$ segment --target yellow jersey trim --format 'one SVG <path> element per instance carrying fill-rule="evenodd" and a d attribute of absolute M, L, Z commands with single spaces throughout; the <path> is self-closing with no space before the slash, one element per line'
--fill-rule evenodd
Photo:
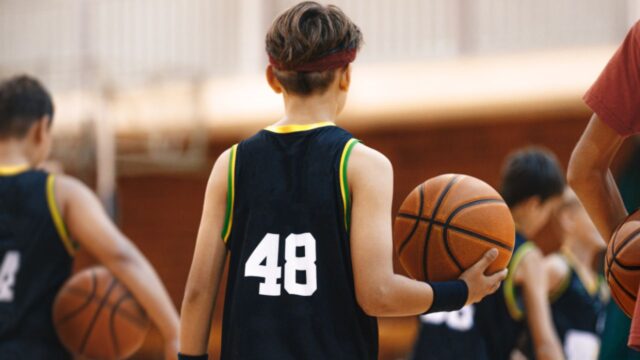
<path fill-rule="evenodd" d="M 23 165 L 2 166 L 0 166 L 0 176 L 9 176 L 18 174 L 24 172 L 30 168 L 31 167 L 27 164 L 21 164 Z"/>
<path fill-rule="evenodd" d="M 299 124 L 283 125 L 274 125 L 268 126 L 265 130 L 280 134 L 298 132 L 311 130 L 327 126 L 335 126 L 334 122 L 327 121 L 325 122 L 320 122 L 311 124 L 297 125 Z"/>
<path fill-rule="evenodd" d="M 348 162 L 351 152 L 353 148 L 359 141 L 359 140 L 352 138 L 345 145 L 341 157 L 339 169 L 339 174 L 341 194 L 343 204 L 344 214 L 344 221 L 345 227 L 347 231 L 349 230 L 350 222 L 351 198 L 349 192 L 349 187 L 347 178 L 347 174 Z"/>
<path fill-rule="evenodd" d="M 222 238 L 225 244 L 226 244 L 231 231 L 233 220 L 233 214 L 235 195 L 235 168 L 237 149 L 237 143 L 231 147 L 230 152 L 230 156 L 228 168 L 227 200 L 227 202 L 225 214 L 225 218 L 222 231 Z"/>
<path fill-rule="evenodd" d="M 520 320 L 523 316 L 523 310 L 517 302 L 513 280 L 517 268 L 520 263 L 526 254 L 535 249 L 535 244 L 528 242 L 526 242 L 518 248 L 513 256 L 512 260 L 509 264 L 508 269 L 509 271 L 507 277 L 504 282 L 503 293 L 508 311 L 511 317 L 515 320 Z"/>
<path fill-rule="evenodd" d="M 48 205 L 55 227 L 62 242 L 65 248 L 70 256 L 74 256 L 76 252 L 76 246 L 74 242 L 69 237 L 67 229 L 64 223 L 60 212 L 56 202 L 55 195 L 55 175 L 48 175 L 46 186 L 47 199 Z"/>

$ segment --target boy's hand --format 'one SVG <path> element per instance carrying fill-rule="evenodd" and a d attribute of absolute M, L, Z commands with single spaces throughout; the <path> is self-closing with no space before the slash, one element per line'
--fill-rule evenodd
<path fill-rule="evenodd" d="M 467 305 L 478 302 L 488 295 L 494 292 L 499 288 L 501 281 L 507 277 L 508 270 L 504 269 L 488 276 L 484 274 L 487 269 L 496 259 L 498 255 L 498 250 L 494 248 L 486 252 L 481 259 L 463 273 L 460 277 L 468 286 L 468 294 Z"/>

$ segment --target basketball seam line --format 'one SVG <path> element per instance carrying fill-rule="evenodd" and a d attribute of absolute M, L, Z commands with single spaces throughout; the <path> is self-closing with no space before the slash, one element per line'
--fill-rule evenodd
<path fill-rule="evenodd" d="M 615 237 L 613 237 L 612 250 L 612 256 L 609 260 L 609 266 L 610 268 L 614 261 L 616 261 L 617 256 L 632 239 L 639 234 L 640 234 L 640 229 L 638 229 L 627 236 L 621 243 L 616 252 L 616 250 L 614 246 L 615 244 Z"/>
<path fill-rule="evenodd" d="M 95 272 L 91 272 L 91 277 L 92 281 L 91 282 L 92 286 L 90 294 L 85 300 L 85 302 L 76 309 L 65 315 L 60 320 L 55 323 L 58 325 L 60 325 L 70 320 L 74 317 L 80 313 L 92 302 L 94 297 L 97 290 L 97 280 Z"/>
<path fill-rule="evenodd" d="M 131 296 L 127 293 L 124 293 L 116 302 L 114 306 L 111 310 L 109 323 L 110 325 L 111 338 L 113 347 L 115 351 L 116 357 L 120 357 L 120 352 L 119 345 L 117 337 L 117 333 L 115 331 L 115 317 L 118 313 L 119 308 L 122 302 Z"/>
<path fill-rule="evenodd" d="M 445 248 L 448 254 L 460 271 L 463 271 L 463 268 L 457 259 L 452 252 L 449 246 L 448 239 L 448 229 L 453 218 L 458 214 L 465 209 L 477 204 L 488 203 L 503 202 L 499 199 L 492 198 L 488 199 L 481 199 L 472 201 L 461 205 L 453 211 L 451 213 L 445 222 L 443 226 L 442 235 Z"/>
<path fill-rule="evenodd" d="M 506 250 L 511 251 L 514 249 L 509 246 L 503 244 L 496 240 L 491 238 L 474 232 L 470 230 L 466 229 L 453 225 L 449 225 L 448 228 L 450 230 L 465 234 L 491 243 Z M 400 217 L 414 219 L 425 222 L 430 222 L 432 221 L 434 225 L 440 226 L 444 226 L 446 224 L 439 221 L 421 217 L 417 217 L 413 215 L 404 213 L 401 213 L 397 215 Z"/>
<path fill-rule="evenodd" d="M 403 242 L 400 246 L 399 251 L 398 249 L 398 254 L 402 253 L 402 252 L 414 234 L 417 229 L 420 222 L 419 219 L 415 219 L 414 225 L 410 233 Z M 423 213 L 424 201 L 424 184 L 419 185 L 419 205 L 418 216 L 421 217 Z"/>
<path fill-rule="evenodd" d="M 609 272 L 609 276 L 615 281 L 623 292 L 633 300 L 635 301 L 636 300 L 636 296 L 624 287 L 623 285 L 618 279 L 612 272 Z"/>
<path fill-rule="evenodd" d="M 428 251 L 429 242 L 430 236 L 433 226 L 433 222 L 430 221 L 427 230 L 424 243 L 422 263 L 423 269 L 424 280 L 427 281 L 428 279 L 428 268 L 426 262 Z M 459 178 L 456 174 L 449 182 L 445 188 L 444 188 L 439 196 L 432 213 L 431 218 L 435 220 L 438 211 L 441 205 L 449 191 Z"/>
<path fill-rule="evenodd" d="M 140 326 L 145 326 L 142 324 L 146 322 L 146 318 L 141 319 L 137 316 L 126 310 L 120 310 L 119 314 L 130 321 L 130 322 L 135 323 Z M 87 296 L 88 294 L 87 292 L 77 288 L 70 288 L 66 290 L 70 294 L 83 296 Z M 115 304 L 108 302 L 105 305 L 106 308 L 110 309 L 110 310 L 114 308 Z M 100 304 L 100 300 L 99 301 L 96 297 L 89 299 L 89 302 L 95 302 Z"/>
<path fill-rule="evenodd" d="M 625 263 L 620 262 L 620 260 L 614 258 L 613 260 L 613 264 L 615 264 L 619 266 L 620 268 L 631 271 L 640 270 L 640 266 L 629 265 L 623 264 Z"/>
<path fill-rule="evenodd" d="M 114 278 L 112 278 L 111 283 L 108 288 L 99 306 L 96 310 L 82 341 L 79 353 L 82 354 L 85 348 L 96 322 L 98 317 L 108 298 L 118 281 Z"/>

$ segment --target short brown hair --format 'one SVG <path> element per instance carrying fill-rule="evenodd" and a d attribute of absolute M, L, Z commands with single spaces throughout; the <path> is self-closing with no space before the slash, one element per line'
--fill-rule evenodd
<path fill-rule="evenodd" d="M 333 5 L 325 6 L 313 1 L 304 1 L 290 8 L 276 18 L 266 36 L 266 50 L 269 56 L 288 69 L 310 62 L 334 52 L 349 49 L 359 49 L 363 40 L 361 31 L 341 9 Z M 309 95 L 315 92 L 324 92 L 335 77 L 335 71 L 331 70 L 319 72 L 300 72 L 274 69 L 275 76 L 287 91 L 301 95 Z"/>
<path fill-rule="evenodd" d="M 16 76 L 0 82 L 0 139 L 15 138 L 24 138 L 31 127 L 45 116 L 49 117 L 50 123 L 54 113 L 54 108 L 52 99 L 49 93 L 37 79 L 24 75 L 20 76 Z"/>

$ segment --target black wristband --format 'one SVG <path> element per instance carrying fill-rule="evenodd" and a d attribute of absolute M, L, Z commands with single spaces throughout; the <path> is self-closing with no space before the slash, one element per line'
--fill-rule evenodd
<path fill-rule="evenodd" d="M 208 360 L 208 354 L 196 355 L 187 355 L 179 353 L 178 354 L 178 360 Z"/>
<path fill-rule="evenodd" d="M 462 280 L 453 280 L 455 281 L 437 282 L 429 283 L 433 292 L 433 299 L 431 307 L 424 313 L 430 313 L 448 311 L 455 311 L 461 309 L 467 301 L 468 297 L 468 285 Z"/>

